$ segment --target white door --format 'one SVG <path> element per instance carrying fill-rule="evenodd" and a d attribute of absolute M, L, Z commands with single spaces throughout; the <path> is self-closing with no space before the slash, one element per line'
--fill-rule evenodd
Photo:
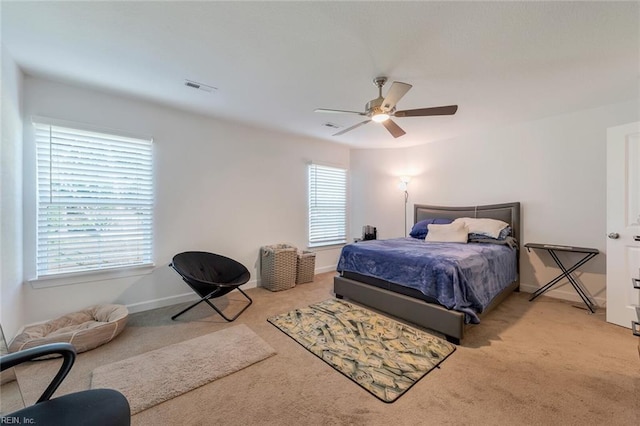
<path fill-rule="evenodd" d="M 609 128 L 607 134 L 607 274 L 606 294 L 607 300 L 606 318 L 608 322 L 630 328 L 633 321 L 640 321 L 640 289 L 634 288 L 634 285 L 640 287 L 640 122 Z"/>

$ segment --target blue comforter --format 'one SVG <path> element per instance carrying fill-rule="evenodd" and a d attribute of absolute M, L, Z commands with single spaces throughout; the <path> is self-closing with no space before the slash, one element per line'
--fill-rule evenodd
<path fill-rule="evenodd" d="M 340 273 L 348 271 L 370 276 L 418 290 L 427 296 L 435 299 L 446 308 L 464 312 L 466 323 L 479 323 L 478 315 L 489 305 L 493 298 L 517 278 L 517 262 L 516 249 L 503 245 L 480 243 L 434 243 L 412 238 L 396 238 L 398 239 L 364 241 L 344 246 L 339 260 L 337 269 Z"/>

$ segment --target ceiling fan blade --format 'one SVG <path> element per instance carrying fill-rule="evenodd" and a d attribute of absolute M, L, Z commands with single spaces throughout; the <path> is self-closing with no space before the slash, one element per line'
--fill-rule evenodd
<path fill-rule="evenodd" d="M 394 81 L 387 94 L 381 106 L 387 111 L 389 111 L 394 108 L 397 103 L 412 87 L 412 85 L 405 83 Z"/>
<path fill-rule="evenodd" d="M 392 116 L 399 117 L 427 116 L 448 115 L 452 115 L 456 113 L 458 106 L 456 105 L 451 105 L 449 106 L 445 106 L 425 108 L 409 110 L 396 111 Z"/>
<path fill-rule="evenodd" d="M 348 132 L 357 128 L 361 126 L 370 122 L 372 120 L 368 119 L 359 123 L 334 134 L 332 135 L 334 136 L 338 136 Z"/>
<path fill-rule="evenodd" d="M 319 108 L 314 110 L 314 112 L 329 113 L 339 113 L 356 114 L 364 116 L 367 114 L 363 112 L 362 112 L 343 110 L 327 109 Z"/>
<path fill-rule="evenodd" d="M 406 132 L 390 119 L 388 119 L 382 122 L 382 123 L 387 130 L 391 133 L 394 138 L 397 138 L 406 134 Z"/>

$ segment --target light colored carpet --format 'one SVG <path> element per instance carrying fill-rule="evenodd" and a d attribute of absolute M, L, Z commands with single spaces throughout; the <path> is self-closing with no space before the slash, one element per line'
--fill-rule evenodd
<path fill-rule="evenodd" d="M 447 358 L 455 350 L 455 346 L 439 338 L 374 312 L 341 300 L 329 299 L 305 308 L 300 308 L 268 319 L 268 321 L 299 343 L 306 349 L 382 401 L 392 403 L 429 372 Z"/>
<path fill-rule="evenodd" d="M 128 398 L 132 415 L 247 367 L 275 354 L 275 350 L 245 325 L 241 324 L 227 329 L 172 345 L 100 367 L 93 371 L 91 387 L 117 389 Z"/>
<path fill-rule="evenodd" d="M 333 272 L 317 275 L 314 282 L 297 285 L 289 290 L 273 292 L 260 288 L 246 290 L 254 302 L 234 323 L 228 323 L 203 303 L 172 322 L 171 316 L 183 309 L 188 303 L 130 315 L 129 323 L 123 333 L 106 345 L 81 354 L 56 395 L 90 388 L 91 372 L 97 367 L 240 324 L 246 324 L 279 353 L 256 364 L 138 413 L 132 417 L 132 426 L 181 425 L 260 426 L 314 425 L 413 426 L 417 424 L 438 425 L 580 425 L 639 425 L 638 397 L 640 390 L 640 361 L 638 357 L 638 340 L 629 329 L 606 323 L 603 307 L 592 315 L 570 303 L 542 296 L 529 303 L 527 293 L 514 293 L 476 326 L 470 327 L 464 341 L 439 369 L 434 369 L 393 404 L 385 404 L 337 374 L 308 351 L 300 350 L 299 344 L 265 320 L 270 317 L 332 297 Z M 27 404 L 34 403 L 57 370 L 59 360 L 47 360 L 21 366 L 17 373 Z M 245 303 L 242 296 L 233 292 L 217 301 L 226 315 L 234 315 Z"/>

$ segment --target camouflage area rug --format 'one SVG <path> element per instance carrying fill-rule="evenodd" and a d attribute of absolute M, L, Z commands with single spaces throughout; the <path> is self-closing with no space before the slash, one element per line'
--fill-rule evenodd
<path fill-rule="evenodd" d="M 268 321 L 338 371 L 384 402 L 392 403 L 424 376 L 454 352 L 455 346 L 444 340 L 361 307 L 336 299 L 331 299 L 269 318 Z"/>

